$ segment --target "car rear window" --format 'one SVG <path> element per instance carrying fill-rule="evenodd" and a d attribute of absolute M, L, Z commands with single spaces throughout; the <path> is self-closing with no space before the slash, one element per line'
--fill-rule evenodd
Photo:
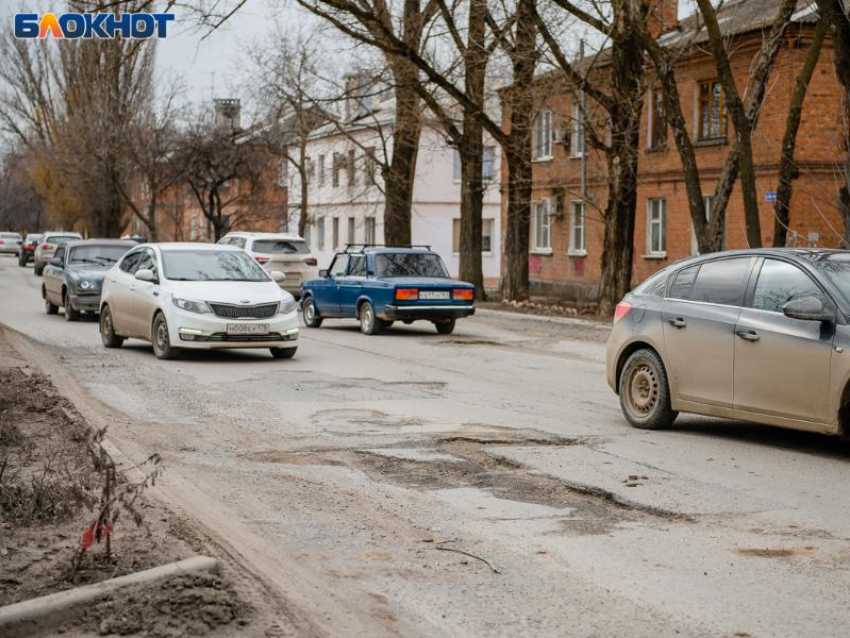
<path fill-rule="evenodd" d="M 67 243 L 71 241 L 79 240 L 81 238 L 78 236 L 71 236 L 53 235 L 46 238 L 45 240 L 47 243 L 58 244 L 63 244 Z"/>
<path fill-rule="evenodd" d="M 288 254 L 307 254 L 309 251 L 305 241 L 299 240 L 254 240 L 252 247 L 253 252 Z"/>
<path fill-rule="evenodd" d="M 22 238 L 20 235 L 16 233 L 0 233 L 0 238 L 7 239 L 14 239 L 18 240 Z"/>
<path fill-rule="evenodd" d="M 698 273 L 691 292 L 690 300 L 725 305 L 742 305 L 750 262 L 749 256 L 741 258 L 725 259 L 703 263 Z"/>
<path fill-rule="evenodd" d="M 431 253 L 381 253 L 375 256 L 375 268 L 377 277 L 406 277 L 410 276 L 448 278 L 448 273 L 439 255 Z"/>

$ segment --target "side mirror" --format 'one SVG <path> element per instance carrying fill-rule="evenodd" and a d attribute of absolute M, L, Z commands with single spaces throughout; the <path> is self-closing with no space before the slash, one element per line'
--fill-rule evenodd
<path fill-rule="evenodd" d="M 270 275 L 273 280 L 278 283 L 283 282 L 286 278 L 286 274 L 280 271 L 276 270 L 275 271 L 271 271 Z"/>
<path fill-rule="evenodd" d="M 135 278 L 138 280 L 148 282 L 156 282 L 156 277 L 152 269 L 141 269 L 135 272 Z"/>
<path fill-rule="evenodd" d="M 811 296 L 793 300 L 785 304 L 782 308 L 783 314 L 788 317 L 794 319 L 812 321 L 831 321 L 833 318 L 833 313 L 830 308 L 825 308 L 822 300 L 816 297 Z"/>
<path fill-rule="evenodd" d="M 330 275 L 328 269 L 321 269 L 318 274 L 320 278 L 326 278 Z"/>

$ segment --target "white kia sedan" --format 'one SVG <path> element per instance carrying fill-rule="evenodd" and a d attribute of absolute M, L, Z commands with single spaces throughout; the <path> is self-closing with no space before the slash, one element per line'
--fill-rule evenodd
<path fill-rule="evenodd" d="M 268 274 L 246 251 L 234 246 L 212 245 L 192 243 L 156 243 L 139 246 L 128 252 L 104 277 L 100 309 L 100 331 L 104 347 L 119 348 L 126 337 L 151 341 L 156 356 L 163 359 L 173 358 L 183 349 L 268 348 L 275 358 L 291 358 L 296 352 L 299 332 L 295 301 L 292 295 L 279 287 L 278 283 L 285 276 L 276 270 Z"/>

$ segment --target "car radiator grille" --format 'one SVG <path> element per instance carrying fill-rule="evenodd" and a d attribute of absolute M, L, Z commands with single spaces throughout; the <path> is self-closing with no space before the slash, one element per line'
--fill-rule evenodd
<path fill-rule="evenodd" d="M 264 319 L 273 317 L 277 313 L 278 307 L 278 303 L 265 304 L 250 306 L 241 306 L 213 303 L 208 304 L 217 316 L 228 319 L 246 319 L 250 318 L 257 319 Z"/>
<path fill-rule="evenodd" d="M 236 342 L 240 343 L 261 342 L 288 341 L 294 341 L 297 337 L 294 335 L 283 335 L 279 333 L 272 333 L 265 335 L 229 335 L 225 333 L 216 333 L 206 336 L 194 336 L 191 340 L 197 342 Z"/>

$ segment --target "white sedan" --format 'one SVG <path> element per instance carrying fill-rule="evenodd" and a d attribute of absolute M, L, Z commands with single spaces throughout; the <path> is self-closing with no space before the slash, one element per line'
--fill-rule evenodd
<path fill-rule="evenodd" d="M 187 243 L 162 243 L 139 246 L 128 252 L 104 277 L 100 309 L 100 331 L 104 347 L 119 348 L 127 337 L 151 341 L 156 356 L 163 359 L 173 358 L 183 349 L 268 348 L 275 358 L 291 358 L 296 352 L 299 333 L 296 303 L 292 295 L 279 287 L 278 282 L 285 276 L 278 272 L 267 273 L 241 247 Z"/>

